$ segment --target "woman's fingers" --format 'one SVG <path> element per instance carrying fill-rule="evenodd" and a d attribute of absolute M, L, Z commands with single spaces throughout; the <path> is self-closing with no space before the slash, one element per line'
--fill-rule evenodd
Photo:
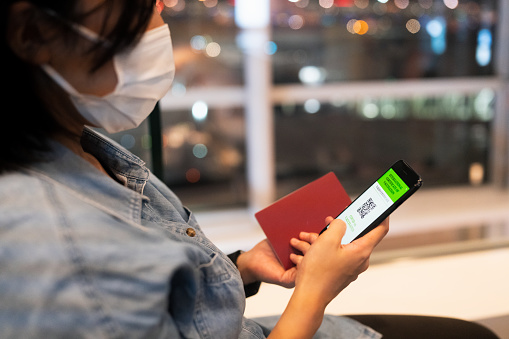
<path fill-rule="evenodd" d="M 292 253 L 290 255 L 290 260 L 297 266 L 299 266 L 302 261 L 304 257 L 301 255 L 299 255 Z"/>
<path fill-rule="evenodd" d="M 301 239 L 292 238 L 290 241 L 291 246 L 298 250 L 304 254 L 307 252 L 310 247 L 318 238 L 320 234 L 314 233 L 304 232 L 300 232 L 299 237 Z M 335 239 L 342 239 L 346 231 L 346 225 L 342 220 L 331 218 L 333 217 L 328 217 L 325 221 L 334 226 L 334 231 L 330 232 L 334 234 Z"/>
<path fill-rule="evenodd" d="M 292 246 L 293 247 L 304 254 L 305 254 L 311 245 L 309 242 L 301 240 L 294 238 L 293 237 L 290 241 L 290 243 Z"/>
<path fill-rule="evenodd" d="M 317 233 L 301 232 L 300 231 L 299 238 L 300 239 L 294 238 L 290 239 L 290 244 L 296 249 L 305 254 L 311 245 L 315 242 L 319 235 Z"/>
<path fill-rule="evenodd" d="M 299 236 L 300 240 L 304 241 L 310 244 L 312 244 L 318 238 L 318 234 L 316 233 L 300 232 Z"/>

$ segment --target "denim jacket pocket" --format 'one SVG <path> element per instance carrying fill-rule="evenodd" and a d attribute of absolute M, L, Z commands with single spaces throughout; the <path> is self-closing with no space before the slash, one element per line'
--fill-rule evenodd
<path fill-rule="evenodd" d="M 227 262 L 223 260 L 221 255 L 216 252 L 209 256 L 208 261 L 204 261 L 198 266 L 200 277 L 200 286 L 198 290 L 195 317 L 195 324 L 200 333 L 203 338 L 225 338 L 223 339 L 233 338 L 237 339 L 242 329 L 242 321 L 245 304 L 245 298 L 242 283 L 230 270 Z"/>
<path fill-rule="evenodd" d="M 200 264 L 198 268 L 199 268 L 200 273 L 204 280 L 208 284 L 218 284 L 231 278 L 231 275 L 226 267 L 224 267 L 224 264 L 219 262 L 220 261 L 218 253 L 212 253 L 210 257 L 210 261 L 205 263 Z"/>

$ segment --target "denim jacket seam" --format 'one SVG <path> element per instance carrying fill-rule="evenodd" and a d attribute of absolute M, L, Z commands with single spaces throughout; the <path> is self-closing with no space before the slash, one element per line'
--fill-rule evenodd
<path fill-rule="evenodd" d="M 142 204 L 142 199 L 138 199 L 138 197 L 134 196 L 133 195 L 130 199 L 130 204 L 132 212 L 132 218 L 137 221 L 137 223 L 141 224 Z"/>
<path fill-rule="evenodd" d="M 41 180 L 46 182 L 51 185 L 59 187 L 68 192 L 82 201 L 90 205 L 95 207 L 104 212 L 118 219 L 123 221 L 132 226 L 143 231 L 147 231 L 147 228 L 140 223 L 136 223 L 132 218 L 132 213 L 130 219 L 125 216 L 100 204 L 77 191 L 61 183 L 49 176 L 36 170 L 30 169 L 26 169 L 25 171 Z"/>
<path fill-rule="evenodd" d="M 113 171 L 123 176 L 127 179 L 133 180 L 141 182 L 147 182 L 148 180 L 148 176 L 150 175 L 150 171 L 148 169 L 144 168 L 143 167 L 143 171 L 147 174 L 147 178 L 140 178 L 140 177 L 136 175 L 132 175 L 130 171 L 126 171 L 121 169 L 116 168 L 112 168 L 112 172 Z"/>
<path fill-rule="evenodd" d="M 104 306 L 93 285 L 93 276 L 86 266 L 86 261 L 81 252 L 77 247 L 75 240 L 72 234 L 72 227 L 65 212 L 65 208 L 63 203 L 57 196 L 54 185 L 48 182 L 43 183 L 49 200 L 52 204 L 54 213 L 57 220 L 57 228 L 67 253 L 70 264 L 76 269 L 77 273 L 80 278 L 76 280 L 77 284 L 82 287 L 80 289 L 91 303 L 92 309 L 100 315 L 99 322 L 103 324 L 102 328 L 113 337 L 122 337 L 120 328 L 116 322 L 110 317 L 104 309 Z"/>

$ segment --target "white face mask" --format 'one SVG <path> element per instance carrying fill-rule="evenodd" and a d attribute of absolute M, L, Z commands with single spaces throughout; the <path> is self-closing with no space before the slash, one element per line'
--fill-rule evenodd
<path fill-rule="evenodd" d="M 167 24 L 145 32 L 138 44 L 133 47 L 113 57 L 113 61 L 118 83 L 113 92 L 102 97 L 80 93 L 74 88 L 53 68 L 46 64 L 41 66 L 46 73 L 69 94 L 73 103 L 82 116 L 93 125 L 103 128 L 110 133 L 114 133 L 137 127 L 145 120 L 152 111 L 159 100 L 166 94 L 172 83 L 175 71 L 172 44 L 169 28 Z M 82 26 L 72 25 L 82 36 L 95 42 L 101 39 L 97 34 Z"/>

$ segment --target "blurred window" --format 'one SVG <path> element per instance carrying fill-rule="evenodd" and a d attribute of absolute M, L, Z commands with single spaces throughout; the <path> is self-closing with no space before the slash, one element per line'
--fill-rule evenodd
<path fill-rule="evenodd" d="M 244 116 L 243 111 L 239 109 L 209 109 L 203 101 L 197 101 L 191 110 L 175 111 L 163 115 L 162 119 L 163 133 L 163 179 L 183 201 L 197 208 L 237 207 L 246 205 L 245 158 L 245 139 Z"/>
<path fill-rule="evenodd" d="M 498 1 L 416 0 L 271 0 L 271 37 L 263 52 L 270 56 L 273 86 L 271 90 L 274 121 L 275 153 L 274 171 L 277 178 L 277 198 L 330 171 L 335 171 L 350 194 L 357 194 L 394 160 L 406 158 L 426 179 L 426 187 L 441 187 L 451 185 L 478 185 L 490 182 L 492 170 L 489 157 L 493 150 L 493 122 L 497 114 L 495 106 L 497 91 L 495 66 Z M 164 0 L 166 7 L 162 14 L 172 33 L 177 71 L 173 87 L 161 103 L 161 118 L 155 118 L 161 137 L 156 139 L 145 123 L 138 129 L 113 136 L 153 166 L 161 162 L 160 176 L 181 198 L 186 205 L 200 209 L 249 205 L 246 154 L 245 94 L 244 90 L 246 61 L 243 54 L 245 39 L 239 39 L 241 31 L 235 24 L 235 0 Z M 146 148 L 151 142 L 159 142 L 163 149 Z M 467 88 L 457 89 L 451 79 L 464 83 Z M 369 92 L 360 84 L 368 84 Z"/>
<path fill-rule="evenodd" d="M 303 0 L 295 1 L 280 0 L 271 2 L 272 18 L 272 40 L 266 45 L 266 52 L 273 57 L 274 83 L 315 83 L 360 80 L 472 76 L 493 75 L 493 63 L 497 1 L 475 0 L 466 1 L 448 0 L 443 1 L 421 0 L 416 1 L 400 0 Z M 237 38 L 239 31 L 235 25 L 233 1 L 207 0 L 203 1 L 165 0 L 167 6 L 163 14 L 172 29 L 178 70 L 176 81 L 179 87 L 230 85 L 242 85 L 242 55 Z"/>
<path fill-rule="evenodd" d="M 347 191 L 353 195 L 360 194 L 385 169 L 398 159 L 405 159 L 423 176 L 427 188 L 457 185 L 481 185 L 487 181 L 488 155 L 490 147 L 490 125 L 494 111 L 494 94 L 492 90 L 486 89 L 472 95 L 459 95 L 449 94 L 441 96 L 406 99 L 385 98 L 323 103 L 310 99 L 302 105 L 282 105 L 276 107 L 276 138 L 277 170 L 280 186 L 279 196 L 285 194 L 330 171 L 334 171 Z"/>
<path fill-rule="evenodd" d="M 172 34 L 175 61 L 177 70 L 173 90 L 176 95 L 182 94 L 189 87 L 209 87 L 231 85 L 242 85 L 242 55 L 236 44 L 236 38 L 238 31 L 234 19 L 234 10 L 233 1 L 206 0 L 202 1 L 194 0 L 163 0 L 166 6 L 162 14 L 169 26 Z"/>
<path fill-rule="evenodd" d="M 317 83 L 356 80 L 420 78 L 493 75 L 493 37 L 496 19 L 496 1 L 420 0 L 416 1 L 402 0 L 316 0 L 301 0 L 296 2 L 282 1 L 272 1 L 274 13 L 273 38 L 278 51 L 274 55 L 274 82 L 279 83 L 313 82 Z"/>

